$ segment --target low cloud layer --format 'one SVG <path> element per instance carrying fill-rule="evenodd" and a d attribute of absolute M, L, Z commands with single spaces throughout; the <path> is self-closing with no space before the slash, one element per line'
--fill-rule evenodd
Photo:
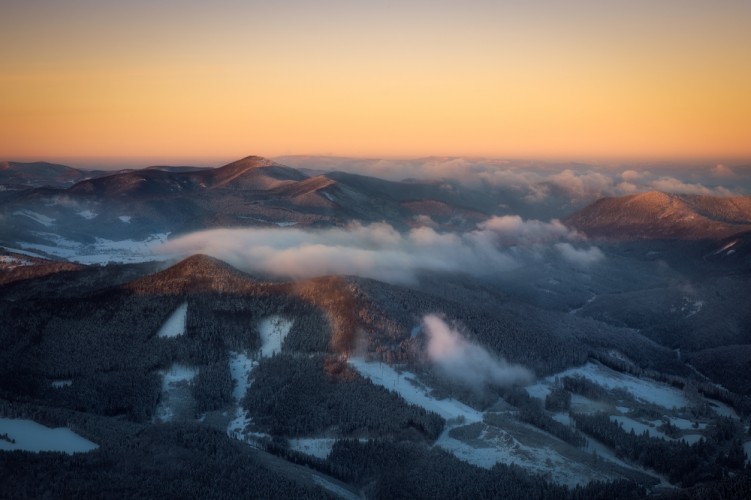
<path fill-rule="evenodd" d="M 429 158 L 400 160 L 331 158 L 327 157 L 288 157 L 279 159 L 282 163 L 327 171 L 342 170 L 394 180 L 409 178 L 432 180 L 440 179 L 454 182 L 472 188 L 501 188 L 507 193 L 514 193 L 527 203 L 538 204 L 561 198 L 577 204 L 586 203 L 605 196 L 618 196 L 653 190 L 679 194 L 708 194 L 712 195 L 747 194 L 751 192 L 751 168 L 732 168 L 724 164 L 689 165 L 681 164 L 595 165 L 568 163 L 552 163 L 475 158 Z"/>
<path fill-rule="evenodd" d="M 428 357 L 443 374 L 452 380 L 475 389 L 481 389 L 489 385 L 504 386 L 521 385 L 530 383 L 534 378 L 532 372 L 521 365 L 511 364 L 505 360 L 492 354 L 481 346 L 467 340 L 460 332 L 452 328 L 437 315 L 428 315 L 423 318 L 423 329 L 428 337 Z"/>
<path fill-rule="evenodd" d="M 491 276 L 523 265 L 526 259 L 538 259 L 546 252 L 584 264 L 595 263 L 602 254 L 597 248 L 593 254 L 579 234 L 558 222 L 526 221 L 517 216 L 492 217 L 471 231 L 461 233 L 439 232 L 427 225 L 402 233 L 385 223 L 363 225 L 356 222 L 345 228 L 310 230 L 291 228 L 261 228 L 219 229 L 196 232 L 170 241 L 156 249 L 159 253 L 180 255 L 207 254 L 225 261 L 242 270 L 295 279 L 329 275 L 355 275 L 398 284 L 415 283 L 420 272 L 461 272 L 480 277 Z M 569 246 L 555 247 L 555 243 L 565 243 Z M 583 248 L 577 250 L 571 243 L 576 243 Z"/>

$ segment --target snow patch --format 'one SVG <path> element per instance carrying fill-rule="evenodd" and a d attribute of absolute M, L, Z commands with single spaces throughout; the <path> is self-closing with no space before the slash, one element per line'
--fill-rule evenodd
<path fill-rule="evenodd" d="M 294 319 L 290 319 L 277 315 L 273 315 L 260 321 L 258 327 L 262 342 L 261 353 L 261 357 L 270 357 L 281 352 L 283 342 L 290 330 L 294 322 Z"/>
<path fill-rule="evenodd" d="M 721 416 L 725 417 L 729 417 L 738 420 L 739 417 L 736 411 L 731 407 L 726 404 L 716 400 L 707 399 L 708 403 L 715 413 Z"/>
<path fill-rule="evenodd" d="M 698 442 L 703 436 L 700 434 L 688 434 L 681 437 L 687 444 L 692 445 Z M 748 454 L 748 449 L 747 451 L 747 456 Z"/>
<path fill-rule="evenodd" d="M 485 426 L 477 438 L 471 438 L 466 441 L 451 437 L 449 429 L 445 430 L 435 444 L 451 453 L 459 459 L 482 468 L 491 469 L 496 463 L 515 464 L 532 473 L 542 474 L 548 479 L 556 483 L 572 487 L 578 484 L 585 484 L 592 480 L 607 480 L 611 478 L 604 473 L 596 470 L 565 457 L 553 449 L 546 447 L 532 447 L 524 445 L 510 433 L 497 427 Z"/>
<path fill-rule="evenodd" d="M 43 256 L 37 253 L 21 249 L 13 248 L 5 246 L 0 246 L 0 249 L 4 249 L 6 251 L 11 252 L 36 258 L 44 258 Z"/>
<path fill-rule="evenodd" d="M 167 390 L 170 386 L 178 383 L 191 381 L 198 373 L 198 369 L 175 363 L 171 366 L 169 370 L 163 373 L 163 389 Z"/>
<path fill-rule="evenodd" d="M 159 403 L 155 411 L 154 421 L 170 422 L 177 416 L 182 417 L 186 417 L 189 412 L 193 402 L 190 390 L 190 383 L 198 373 L 197 368 L 174 363 L 167 371 L 162 372 L 162 392 Z"/>
<path fill-rule="evenodd" d="M 670 424 L 682 430 L 702 429 L 706 429 L 706 423 L 698 423 L 695 427 L 693 421 L 683 418 L 675 417 L 670 417 Z"/>
<path fill-rule="evenodd" d="M 316 474 L 312 474 L 313 481 L 322 487 L 340 498 L 349 499 L 355 499 L 360 498 L 348 490 Z"/>
<path fill-rule="evenodd" d="M 572 394 L 570 406 L 571 410 L 576 413 L 591 414 L 610 410 L 610 406 L 606 403 L 599 401 L 595 401 L 578 394 Z"/>
<path fill-rule="evenodd" d="M 290 449 L 308 455 L 323 459 L 326 459 L 329 455 L 337 439 L 333 438 L 302 438 L 298 439 L 289 439 L 289 445 Z"/>
<path fill-rule="evenodd" d="M 122 222 L 128 224 L 131 222 L 132 218 L 132 216 L 128 216 L 122 215 L 117 218 Z"/>
<path fill-rule="evenodd" d="M 415 405 L 436 413 L 448 421 L 460 421 L 466 423 L 479 422 L 483 420 L 482 413 L 452 398 L 438 400 L 429 395 L 424 387 L 419 387 L 412 381 L 416 376 L 409 372 L 399 373 L 387 364 L 379 362 L 367 362 L 361 358 L 350 358 L 348 361 L 349 365 L 356 369 L 361 375 L 367 378 L 373 383 L 384 387 L 397 393 L 408 402 Z"/>
<path fill-rule="evenodd" d="M 250 422 L 250 418 L 240 404 L 240 402 L 247 392 L 251 385 L 250 375 L 253 369 L 258 363 L 250 359 L 245 353 L 239 352 L 230 352 L 229 361 L 230 374 L 233 381 L 233 390 L 232 395 L 236 405 L 233 418 L 229 423 L 227 429 L 228 436 L 244 440 L 244 431 L 246 427 Z"/>
<path fill-rule="evenodd" d="M 729 249 L 738 243 L 738 240 L 734 240 L 726 244 L 719 249 L 714 252 L 714 255 L 720 254 L 724 251 Z"/>
<path fill-rule="evenodd" d="M 0 418 L 0 435 L 7 435 L 7 439 L 0 437 L 0 450 L 6 451 L 21 450 L 35 452 L 51 451 L 62 452 L 70 454 L 91 451 L 98 448 L 98 445 L 86 439 L 67 428 L 50 428 L 30 420 L 18 419 Z"/>
<path fill-rule="evenodd" d="M 751 464 L 751 441 L 748 441 L 743 444 L 743 446 L 746 456 L 746 462 L 750 464 Z"/>
<path fill-rule="evenodd" d="M 253 369 L 258 363 L 250 359 L 245 353 L 237 352 L 230 352 L 229 362 L 229 366 L 231 377 L 234 383 L 233 392 L 233 399 L 238 403 L 245 395 L 249 387 L 251 386 L 250 375 Z"/>
<path fill-rule="evenodd" d="M 297 222 L 276 222 L 275 224 L 280 227 L 288 227 L 293 226 L 297 224 Z"/>
<path fill-rule="evenodd" d="M 580 311 L 585 307 L 590 304 L 597 299 L 598 296 L 596 294 L 592 294 L 594 295 L 588 299 L 585 303 L 578 307 L 573 309 L 569 310 L 569 314 L 574 315 L 578 313 Z"/>
<path fill-rule="evenodd" d="M 186 330 L 186 323 L 188 304 L 185 302 L 174 311 L 161 327 L 157 334 L 158 337 L 165 337 L 170 338 L 180 336 L 184 334 Z"/>
<path fill-rule="evenodd" d="M 534 398 L 539 399 L 544 401 L 546 397 L 550 394 L 551 390 L 551 386 L 547 380 L 543 380 L 533 384 L 525 387 L 525 389 L 530 396 Z"/>
<path fill-rule="evenodd" d="M 44 226 L 47 227 L 54 225 L 56 219 L 28 210 L 19 210 L 15 212 L 14 211 L 13 215 L 18 215 L 27 217 Z"/>
<path fill-rule="evenodd" d="M 87 209 L 76 213 L 78 215 L 85 219 L 90 220 L 94 219 L 99 215 L 92 211 Z"/>
<path fill-rule="evenodd" d="M 572 426 L 572 420 L 569 414 L 567 413 L 558 413 L 554 415 L 553 414 L 552 419 L 564 425 L 568 426 Z"/>
<path fill-rule="evenodd" d="M 582 376 L 610 390 L 617 388 L 625 389 L 638 399 L 647 402 L 669 409 L 688 407 L 689 403 L 681 391 L 669 385 L 647 379 L 641 379 L 632 375 L 617 372 L 600 364 L 589 362 L 582 366 L 569 369 L 544 379 L 547 384 L 552 385 L 556 378 Z"/>
<path fill-rule="evenodd" d="M 621 424 L 623 428 L 627 433 L 633 430 L 636 435 L 641 435 L 646 431 L 650 437 L 657 438 L 670 439 L 663 433 L 651 426 L 625 416 L 610 416 L 611 421 Z"/>
<path fill-rule="evenodd" d="M 28 266 L 33 265 L 31 261 L 24 259 L 12 256 L 6 255 L 0 255 L 0 269 L 12 269 L 18 267 Z"/>
<path fill-rule="evenodd" d="M 55 380 L 51 382 L 51 386 L 54 388 L 61 388 L 70 386 L 74 383 L 72 379 L 62 379 L 60 380 Z"/>

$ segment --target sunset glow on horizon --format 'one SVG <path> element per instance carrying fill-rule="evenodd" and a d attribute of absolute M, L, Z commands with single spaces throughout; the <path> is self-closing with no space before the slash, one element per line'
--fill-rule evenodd
<path fill-rule="evenodd" d="M 601 2 L 593 0 L 509 2 L 387 1 L 256 2 L 94 1 L 12 1 L 4 3 L 0 20 L 0 160 L 31 158 L 53 160 L 64 157 L 210 157 L 237 158 L 247 155 L 329 154 L 355 156 L 471 155 L 546 158 L 751 158 L 751 2 L 687 0 Z"/>

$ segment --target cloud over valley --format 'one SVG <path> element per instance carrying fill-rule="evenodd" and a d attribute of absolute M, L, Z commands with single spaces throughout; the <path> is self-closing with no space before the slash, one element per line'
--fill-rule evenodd
<path fill-rule="evenodd" d="M 604 258 L 600 250 L 587 245 L 582 236 L 558 221 L 546 222 L 523 219 L 517 216 L 501 216 L 491 218 L 477 225 L 475 229 L 464 232 L 440 232 L 428 226 L 421 226 L 402 233 L 387 223 L 360 224 L 355 222 L 345 227 L 311 230 L 292 228 L 255 228 L 215 229 L 196 232 L 172 240 L 157 248 L 159 253 L 181 255 L 204 253 L 223 260 L 242 270 L 293 279 L 330 275 L 354 275 L 398 284 L 415 283 L 421 272 L 458 272 L 480 277 L 490 276 L 523 266 L 527 261 L 544 255 L 557 256 L 586 266 Z"/>

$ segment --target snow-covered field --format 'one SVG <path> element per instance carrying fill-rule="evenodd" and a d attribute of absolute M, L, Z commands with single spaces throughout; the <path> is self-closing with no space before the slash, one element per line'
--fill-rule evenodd
<path fill-rule="evenodd" d="M 531 397 L 543 398 L 546 393 L 546 386 L 548 392 L 556 379 L 568 376 L 582 376 L 608 389 L 622 388 L 626 390 L 638 399 L 650 403 L 669 409 L 687 407 L 689 404 L 681 391 L 669 385 L 647 379 L 643 379 L 630 375 L 617 372 L 598 363 L 589 362 L 582 366 L 572 368 L 545 378 L 526 388 Z"/>
<path fill-rule="evenodd" d="M 244 397 L 251 384 L 249 377 L 253 369 L 258 363 L 249 358 L 245 353 L 237 352 L 230 352 L 229 363 L 230 374 L 234 384 L 233 391 L 233 398 L 237 403 Z"/>
<path fill-rule="evenodd" d="M 621 424 L 624 430 L 628 432 L 632 430 L 638 435 L 642 435 L 645 430 L 650 437 L 669 439 L 671 439 L 663 433 L 657 430 L 656 428 L 625 416 L 611 416 L 610 419 L 615 422 Z"/>
<path fill-rule="evenodd" d="M 541 474 L 556 483 L 573 487 L 579 484 L 585 484 L 593 480 L 610 480 L 612 476 L 563 455 L 550 446 L 533 447 L 522 444 L 511 432 L 492 426 L 485 426 L 477 438 L 464 441 L 449 436 L 450 429 L 445 430 L 436 442 L 436 445 L 448 451 L 461 460 L 479 467 L 489 469 L 498 463 L 515 464 L 533 473 Z"/>
<path fill-rule="evenodd" d="M 448 421 L 454 421 L 458 420 L 467 423 L 482 421 L 482 413 L 454 399 L 450 398 L 439 400 L 430 396 L 425 389 L 414 384 L 410 380 L 415 378 L 414 374 L 407 372 L 398 372 L 389 365 L 381 362 L 367 362 L 361 358 L 350 358 L 347 362 L 362 375 L 367 378 L 373 383 L 384 387 L 397 393 L 408 402 L 438 414 Z"/>
<path fill-rule="evenodd" d="M 695 427 L 693 421 L 683 418 L 675 417 L 670 417 L 670 424 L 682 430 L 703 429 L 707 427 L 706 423 L 698 423 Z"/>
<path fill-rule="evenodd" d="M 175 363 L 166 371 L 162 373 L 162 392 L 159 403 L 155 411 L 154 420 L 164 422 L 172 421 L 176 416 L 186 418 L 193 401 L 190 391 L 190 383 L 194 377 L 198 374 L 198 369 L 194 367 L 189 367 Z"/>
<path fill-rule="evenodd" d="M 411 382 L 414 375 L 408 372 L 398 372 L 388 365 L 380 362 L 368 362 L 359 358 L 349 358 L 348 363 L 370 381 L 398 393 L 408 402 L 437 413 L 447 420 L 448 424 L 435 444 L 462 460 L 484 468 L 492 468 L 496 463 L 516 464 L 530 471 L 542 474 L 556 483 L 569 485 L 584 484 L 592 480 L 608 480 L 618 476 L 608 465 L 594 466 L 581 457 L 577 458 L 579 451 L 564 451 L 572 448 L 549 435 L 526 424 L 516 422 L 513 417 L 509 417 L 509 425 L 494 426 L 483 422 L 484 414 L 456 400 L 449 398 L 439 400 L 429 396 L 430 389 Z M 642 469 L 635 467 L 617 459 L 613 453 L 598 443 L 592 443 L 588 451 L 595 451 L 604 458 L 619 466 L 645 473 Z M 452 430 L 472 423 L 483 426 L 476 437 L 450 436 Z M 532 391 L 539 397 L 547 392 L 545 383 L 552 383 L 552 379 L 548 382 L 542 382 L 534 385 L 537 389 Z M 561 423 L 570 424 L 569 414 L 560 413 L 552 417 Z M 580 406 L 601 404 L 581 397 Z"/>
<path fill-rule="evenodd" d="M 100 238 L 96 238 L 94 243 L 83 243 L 70 240 L 56 234 L 39 232 L 35 234 L 48 242 L 43 244 L 26 242 L 17 242 L 18 246 L 25 250 L 30 250 L 35 252 L 84 264 L 104 264 L 112 262 L 123 263 L 134 263 L 170 259 L 171 255 L 154 252 L 155 248 L 167 241 L 169 233 L 152 234 L 148 238 L 139 241 L 130 239 L 117 241 Z"/>
<path fill-rule="evenodd" d="M 186 322 L 188 306 L 187 302 L 184 302 L 174 311 L 161 327 L 157 334 L 158 337 L 175 337 L 183 335 L 186 330 Z"/>
<path fill-rule="evenodd" d="M 0 449 L 5 451 L 22 450 L 35 452 L 50 451 L 64 452 L 70 454 L 94 450 L 100 446 L 65 428 L 50 428 L 30 420 L 18 419 L 0 418 L 0 435 L 6 434 L 11 441 L 0 438 Z"/>
<path fill-rule="evenodd" d="M 606 411 L 610 410 L 610 406 L 606 403 L 599 401 L 595 401 L 578 394 L 572 394 L 570 407 L 572 411 L 578 413 L 589 414 Z"/>
<path fill-rule="evenodd" d="M 50 227 L 55 224 L 56 219 L 28 210 L 18 210 L 12 214 L 29 218 L 42 225 L 46 227 Z"/>
<path fill-rule="evenodd" d="M 263 319 L 259 322 L 258 327 L 262 343 L 261 352 L 261 357 L 268 357 L 281 352 L 283 342 L 292 327 L 294 320 L 277 315 L 274 315 Z"/>
<path fill-rule="evenodd" d="M 319 458 L 325 459 L 330 454 L 336 439 L 332 438 L 302 438 L 298 439 L 289 439 L 289 446 L 292 450 Z"/>
<path fill-rule="evenodd" d="M 227 429 L 227 435 L 240 439 L 245 428 L 250 421 L 246 411 L 240 406 L 240 402 L 251 385 L 250 374 L 257 363 L 249 358 L 245 353 L 237 352 L 230 352 L 229 363 L 230 374 L 233 381 L 233 391 L 232 395 L 235 402 L 235 407 L 233 417 L 229 423 Z"/>

